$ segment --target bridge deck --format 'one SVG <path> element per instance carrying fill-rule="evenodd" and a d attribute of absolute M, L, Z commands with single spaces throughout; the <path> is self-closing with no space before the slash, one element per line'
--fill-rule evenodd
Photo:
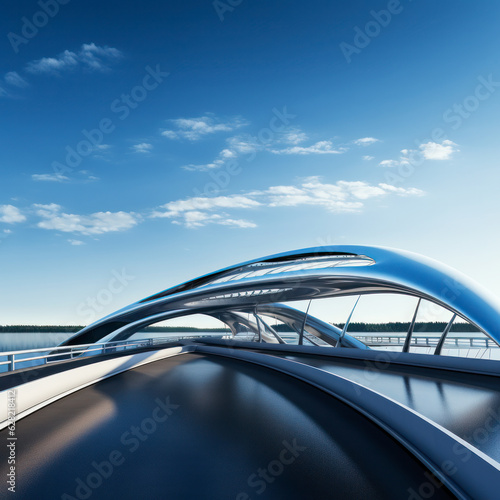
<path fill-rule="evenodd" d="M 409 497 L 410 487 L 417 491 L 422 483 L 429 480 L 424 467 L 400 445 L 369 420 L 333 397 L 305 383 L 275 371 L 225 357 L 190 353 L 154 362 L 101 381 L 42 408 L 17 423 L 17 499 L 47 498 L 87 498 L 90 483 L 92 499 L 127 498 L 215 498 L 219 499 L 280 498 L 350 498 L 397 499 Z M 447 490 L 441 486 L 433 498 L 452 498 Z M 7 471 L 7 460 L 1 460 L 0 471 L 4 478 Z M 5 444 L 6 430 L 0 433 Z"/>
<path fill-rule="evenodd" d="M 358 360 L 332 360 L 325 357 L 315 356 L 282 354 L 281 357 L 310 365 L 357 382 L 397 401 L 425 416 L 457 435 L 500 463 L 500 389 L 498 378 L 479 374 L 446 372 L 384 363 L 383 358 L 377 363 Z"/>

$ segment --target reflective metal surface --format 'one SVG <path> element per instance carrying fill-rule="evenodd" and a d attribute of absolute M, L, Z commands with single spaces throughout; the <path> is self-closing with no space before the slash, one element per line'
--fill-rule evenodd
<path fill-rule="evenodd" d="M 410 295 L 438 304 L 478 328 L 496 341 L 500 342 L 500 302 L 480 286 L 459 272 L 438 262 L 413 253 L 379 247 L 359 246 L 329 246 L 279 254 L 233 266 L 170 289 L 126 307 L 102 319 L 80 331 L 63 344 L 86 343 L 95 342 L 134 323 L 153 318 L 169 317 L 169 313 L 178 315 L 199 313 L 215 315 L 225 311 L 251 310 L 260 305 L 287 301 L 350 295 L 359 295 L 375 293 L 398 293 Z"/>
<path fill-rule="evenodd" d="M 18 474 L 20 478 L 15 496 L 20 499 L 51 498 L 84 498 L 87 487 L 91 499 L 130 498 L 165 499 L 243 499 L 247 498 L 374 499 L 385 500 L 407 498 L 409 487 L 417 491 L 430 474 L 419 461 L 372 422 L 336 399 L 321 391 L 285 375 L 242 362 L 216 356 L 187 354 L 143 366 L 95 384 L 46 407 L 18 422 L 18 433 L 23 442 L 18 451 Z M 435 499 L 454 498 L 444 486 L 436 490 Z M 6 459 L 0 463 L 0 473 L 5 476 L 8 465 Z M 116 465 L 108 465 L 113 458 Z M 6 429 L 0 435 L 5 439 Z"/>

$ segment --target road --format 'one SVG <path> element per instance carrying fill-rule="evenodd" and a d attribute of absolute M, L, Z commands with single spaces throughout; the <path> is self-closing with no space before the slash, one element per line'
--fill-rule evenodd
<path fill-rule="evenodd" d="M 16 469 L 16 499 L 23 499 L 234 499 L 405 499 L 430 479 L 427 470 L 400 445 L 368 419 L 328 394 L 290 376 L 241 361 L 214 355 L 189 353 L 148 364 L 99 382 L 59 400 L 17 422 Z M 433 499 L 453 498 L 443 486 L 435 489 Z M 6 455 L 0 464 L 0 472 L 5 479 L 8 469 Z M 0 433 L 4 444 L 8 438 L 5 430 Z M 6 483 L 0 497 L 7 498 Z"/>

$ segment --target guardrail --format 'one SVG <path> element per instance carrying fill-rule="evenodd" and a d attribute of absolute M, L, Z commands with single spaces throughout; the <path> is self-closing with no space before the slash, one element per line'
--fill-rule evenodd
<path fill-rule="evenodd" d="M 499 346 L 495 341 L 486 337 L 482 338 L 474 337 L 448 337 L 445 341 L 444 347 L 451 348 L 498 348 Z M 375 335 L 365 336 L 350 335 L 354 337 L 369 346 L 384 346 L 403 345 L 407 335 L 399 336 Z M 440 336 L 413 336 L 411 340 L 411 346 L 430 347 L 435 347 L 439 340 Z"/>
<path fill-rule="evenodd" d="M 77 356 L 93 356 L 104 353 L 135 349 L 142 347 L 153 346 L 170 343 L 190 338 L 197 338 L 203 336 L 178 336 L 174 337 L 152 338 L 137 340 L 115 341 L 102 343 L 82 344 L 71 346 L 61 346 L 31 349 L 5 352 L 0 352 L 0 372 L 5 365 L 9 372 L 18 369 L 18 365 L 31 363 L 28 367 L 40 365 L 53 361 L 59 361 L 73 358 Z"/>

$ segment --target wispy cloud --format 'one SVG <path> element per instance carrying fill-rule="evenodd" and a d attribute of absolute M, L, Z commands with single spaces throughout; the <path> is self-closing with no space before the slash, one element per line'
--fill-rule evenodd
<path fill-rule="evenodd" d="M 189 198 L 184 200 L 179 200 L 170 202 L 160 207 L 152 213 L 151 218 L 172 218 L 174 223 L 181 223 L 190 228 L 201 227 L 210 223 L 225 225 L 231 225 L 239 227 L 255 227 L 254 223 L 244 220 L 231 218 L 225 212 L 217 213 L 212 213 L 216 210 L 225 209 L 245 209 L 254 208 L 260 206 L 260 202 L 246 196 L 235 195 L 231 196 L 222 196 L 210 198 L 200 197 Z"/>
<path fill-rule="evenodd" d="M 200 164 L 189 164 L 182 166 L 183 169 L 193 171 L 204 171 L 224 167 L 228 162 L 236 160 L 240 156 L 247 155 L 247 161 L 251 161 L 257 152 L 262 151 L 282 155 L 309 155 L 342 154 L 349 150 L 347 145 L 334 146 L 333 141 L 329 140 L 318 141 L 308 146 L 302 144 L 310 138 L 300 127 L 287 127 L 282 130 L 269 131 L 269 135 L 261 136 L 260 132 L 255 136 L 248 134 L 240 134 L 225 138 L 226 145 L 211 162 Z M 168 130 L 162 132 L 163 135 L 172 138 L 180 138 L 179 131 Z M 187 131 L 188 135 L 193 132 Z"/>
<path fill-rule="evenodd" d="M 297 126 L 296 128 L 292 128 L 285 131 L 280 137 L 283 142 L 289 144 L 295 145 L 303 142 L 308 139 L 308 135 L 299 128 Z"/>
<path fill-rule="evenodd" d="M 239 194 L 211 197 L 200 196 L 174 200 L 147 212 L 138 213 L 121 211 L 115 212 L 97 212 L 83 215 L 65 212 L 59 204 L 34 204 L 29 212 L 33 216 L 38 217 L 37 227 L 44 229 L 84 236 L 93 236 L 107 233 L 130 230 L 147 217 L 153 219 L 167 218 L 174 224 L 181 225 L 188 228 L 198 228 L 213 224 L 230 227 L 247 228 L 256 227 L 256 223 L 241 216 L 242 212 L 246 213 L 293 207 L 317 207 L 335 214 L 361 212 L 365 207 L 367 200 L 386 197 L 391 195 L 401 197 L 422 196 L 426 193 L 418 189 L 398 187 L 385 183 L 373 184 L 363 181 L 348 181 L 340 180 L 334 183 L 324 182 L 319 176 L 305 178 L 301 183 L 294 185 L 274 185 L 265 189 L 249 191 Z M 0 205 L 0 221 L 9 224 L 24 222 L 27 218 L 18 208 L 11 205 Z M 71 245 L 82 245 L 82 241 L 78 239 L 67 239 Z"/>
<path fill-rule="evenodd" d="M 426 143 L 420 144 L 417 150 L 403 149 L 398 160 L 384 160 L 379 163 L 380 166 L 385 167 L 393 167 L 401 165 L 408 165 L 412 163 L 412 158 L 417 158 L 419 157 L 425 160 L 449 160 L 455 152 L 459 152 L 458 145 L 450 140 L 445 140 L 440 143 L 430 141 Z"/>
<path fill-rule="evenodd" d="M 377 139 L 373 137 L 365 137 L 353 141 L 354 143 L 355 144 L 359 146 L 368 146 L 373 144 L 377 142 L 381 142 Z"/>
<path fill-rule="evenodd" d="M 56 182 L 60 183 L 84 181 L 95 181 L 99 178 L 93 175 L 89 171 L 85 170 L 80 170 L 71 178 L 60 173 L 55 172 L 42 174 L 32 174 L 31 177 L 33 181 L 40 182 Z"/>
<path fill-rule="evenodd" d="M 0 222 L 11 224 L 23 222 L 27 219 L 21 212 L 18 208 L 12 205 L 8 204 L 9 205 L 0 205 Z"/>
<path fill-rule="evenodd" d="M 52 182 L 64 182 L 69 181 L 68 177 L 58 173 L 53 173 L 51 174 L 34 174 L 31 176 L 33 181 Z"/>
<path fill-rule="evenodd" d="M 130 212 L 99 212 L 88 215 L 81 215 L 64 213 L 61 206 L 56 204 L 43 205 L 41 204 L 35 204 L 36 214 L 43 219 L 37 225 L 41 228 L 49 230 L 85 235 L 97 235 L 112 232 L 123 231 L 131 228 L 137 224 L 140 218 L 137 214 Z"/>
<path fill-rule="evenodd" d="M 7 73 L 6 74 L 4 78 L 4 79 L 7 84 L 20 88 L 24 88 L 28 86 L 28 82 L 16 72 L 12 71 Z"/>
<path fill-rule="evenodd" d="M 365 155 L 361 158 L 366 161 L 370 161 L 374 159 L 374 157 L 369 155 Z"/>
<path fill-rule="evenodd" d="M 28 63 L 26 67 L 26 71 L 33 74 L 57 74 L 80 67 L 87 70 L 96 71 L 109 71 L 110 65 L 118 60 L 123 56 L 122 52 L 115 48 L 104 46 L 99 46 L 94 43 L 83 44 L 78 52 L 67 50 L 55 57 L 45 57 Z"/>
<path fill-rule="evenodd" d="M 388 193 L 393 193 L 403 197 L 412 196 L 422 196 L 425 194 L 422 190 L 415 188 L 408 188 L 396 187 L 392 185 L 382 183 L 378 185 Z"/>
<path fill-rule="evenodd" d="M 272 151 L 274 147 L 295 144 L 302 142 L 307 139 L 307 135 L 300 128 L 287 129 L 281 132 L 277 131 L 269 140 L 264 141 L 259 139 L 259 137 L 248 134 L 241 134 L 226 138 L 226 145 L 218 154 L 214 160 L 209 163 L 203 164 L 190 164 L 182 166 L 185 170 L 196 171 L 203 171 L 222 167 L 230 161 L 236 160 L 243 155 L 247 156 L 246 160 L 250 161 L 257 152 L 262 151 Z"/>
<path fill-rule="evenodd" d="M 334 147 L 333 142 L 329 140 L 324 140 L 307 147 L 301 146 L 294 146 L 282 149 L 275 149 L 271 150 L 272 153 L 277 154 L 298 155 L 321 154 L 339 154 L 344 153 L 347 149 L 344 147 Z"/>
<path fill-rule="evenodd" d="M 248 125 L 248 122 L 240 117 L 236 117 L 226 120 L 221 120 L 211 113 L 208 113 L 203 116 L 195 118 L 181 118 L 169 120 L 175 127 L 171 129 L 162 130 L 161 135 L 169 139 L 187 139 L 191 141 L 195 141 L 200 139 L 207 135 L 213 134 L 219 132 L 231 132 L 244 126 Z"/>
<path fill-rule="evenodd" d="M 383 197 L 391 194 L 404 197 L 411 196 L 423 196 L 424 192 L 415 188 L 402 188 L 383 183 L 374 185 L 361 181 L 339 181 L 334 184 L 325 183 L 318 177 L 309 177 L 299 186 L 289 185 L 272 186 L 265 190 L 248 192 L 241 195 L 223 196 L 211 198 L 197 197 L 169 202 L 153 212 L 152 218 L 164 217 L 171 219 L 173 223 L 180 224 L 190 228 L 197 228 L 212 224 L 236 225 L 240 227 L 255 227 L 255 223 L 242 219 L 235 219 L 227 212 L 231 210 L 238 210 L 261 209 L 275 207 L 288 207 L 311 206 L 321 207 L 332 213 L 341 213 L 360 212 L 364 207 L 364 201 L 373 198 Z"/>
<path fill-rule="evenodd" d="M 384 160 L 380 162 L 379 161 L 379 165 L 383 167 L 394 167 L 400 165 L 400 161 L 394 160 Z"/>
<path fill-rule="evenodd" d="M 79 240 L 71 239 L 66 240 L 72 245 L 75 246 L 80 246 L 86 244 L 83 241 Z"/>
<path fill-rule="evenodd" d="M 137 153 L 139 153 L 146 154 L 151 152 L 153 148 L 153 144 L 143 142 L 132 146 L 133 151 Z"/>
<path fill-rule="evenodd" d="M 84 44 L 78 54 L 78 59 L 84 65 L 93 70 L 101 71 L 105 71 L 109 69 L 109 64 L 122 58 L 123 56 L 122 52 L 118 49 L 106 46 L 99 46 L 94 43 Z"/>
<path fill-rule="evenodd" d="M 217 156 L 212 162 L 205 164 L 189 164 L 182 167 L 183 169 L 193 171 L 203 171 L 223 167 L 228 161 L 237 159 L 240 155 L 254 155 L 257 151 L 262 150 L 264 146 L 258 140 L 258 139 L 247 134 L 248 135 L 239 135 L 230 137 L 226 139 L 226 147 L 219 152 Z"/>

